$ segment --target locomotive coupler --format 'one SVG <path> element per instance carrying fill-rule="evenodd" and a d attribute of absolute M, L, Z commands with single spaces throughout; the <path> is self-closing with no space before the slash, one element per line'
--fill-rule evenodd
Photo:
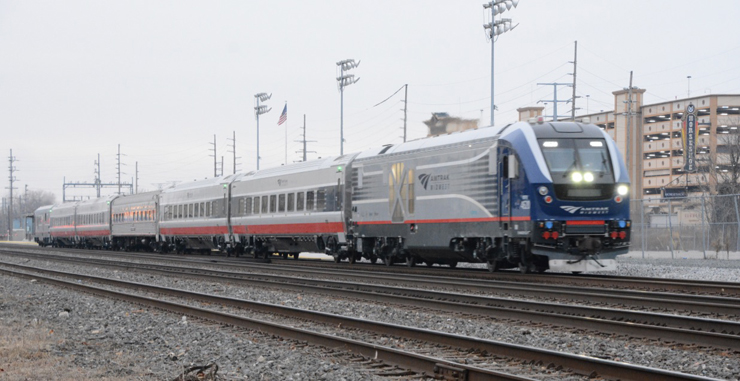
<path fill-rule="evenodd" d="M 570 264 L 574 264 L 579 263 L 584 260 L 592 260 L 601 267 L 606 267 L 606 266 L 599 262 L 599 261 L 596 255 L 585 255 L 581 256 L 578 260 L 572 261 L 568 261 L 565 263 Z"/>

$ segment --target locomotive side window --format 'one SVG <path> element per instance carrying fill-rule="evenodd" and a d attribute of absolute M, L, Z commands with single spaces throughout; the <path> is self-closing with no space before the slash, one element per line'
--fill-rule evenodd
<path fill-rule="evenodd" d="M 206 213 L 205 213 L 207 217 L 210 217 L 211 215 L 211 204 L 209 203 L 205 203 L 205 205 Z"/>
<path fill-rule="evenodd" d="M 295 198 L 295 194 L 293 193 L 291 193 L 287 195 L 287 211 L 289 212 L 293 212 L 294 210 Z"/>
<path fill-rule="evenodd" d="M 307 211 L 311 211 L 314 210 L 314 192 L 312 191 L 308 191 L 306 195 L 306 209 Z"/>
<path fill-rule="evenodd" d="M 253 214 L 259 214 L 260 212 L 260 197 L 254 197 L 253 202 Z"/>
<path fill-rule="evenodd" d="M 286 195 L 284 194 L 280 194 L 278 198 L 278 211 L 281 212 L 285 212 L 286 202 Z"/>
<path fill-rule="evenodd" d="M 269 198 L 269 203 L 270 201 L 269 208 L 269 212 L 271 213 L 275 213 L 276 211 L 277 197 L 274 195 L 270 195 Z"/>
<path fill-rule="evenodd" d="M 189 218 L 193 218 L 194 216 L 194 206 L 193 204 L 189 204 L 189 211 L 188 216 Z"/>
<path fill-rule="evenodd" d="M 298 194 L 297 192 L 297 202 L 296 211 L 302 211 L 304 207 L 304 197 L 305 197 L 303 192 L 299 192 Z"/>

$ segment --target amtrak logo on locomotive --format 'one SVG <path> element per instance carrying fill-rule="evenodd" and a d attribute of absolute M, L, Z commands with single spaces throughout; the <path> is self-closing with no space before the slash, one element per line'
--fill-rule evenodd
<path fill-rule="evenodd" d="M 433 191 L 440 190 L 445 190 L 449 189 L 449 174 L 438 175 L 426 174 L 419 174 L 418 178 L 422 184 L 425 190 L 429 190 Z"/>
<path fill-rule="evenodd" d="M 609 207 L 587 207 L 565 206 L 561 206 L 560 208 L 572 214 L 576 214 L 577 213 L 583 215 L 588 215 L 609 214 Z"/>

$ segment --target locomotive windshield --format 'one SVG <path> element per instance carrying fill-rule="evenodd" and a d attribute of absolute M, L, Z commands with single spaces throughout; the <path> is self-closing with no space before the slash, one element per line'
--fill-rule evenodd
<path fill-rule="evenodd" d="M 615 182 L 609 153 L 604 139 L 540 139 L 539 144 L 552 177 L 556 195 L 560 199 L 607 199 L 612 196 Z"/>

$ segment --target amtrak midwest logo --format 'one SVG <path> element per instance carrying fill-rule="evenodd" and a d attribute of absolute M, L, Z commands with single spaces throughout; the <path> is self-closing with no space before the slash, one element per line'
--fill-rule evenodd
<path fill-rule="evenodd" d="M 449 174 L 445 174 L 437 175 L 427 174 L 423 173 L 418 176 L 418 178 L 422 185 L 425 190 L 448 190 L 450 185 L 449 180 Z"/>
<path fill-rule="evenodd" d="M 602 214 L 606 214 L 610 211 L 608 207 L 589 207 L 567 206 L 560 206 L 560 208 L 566 211 L 571 214 L 591 215 Z"/>

